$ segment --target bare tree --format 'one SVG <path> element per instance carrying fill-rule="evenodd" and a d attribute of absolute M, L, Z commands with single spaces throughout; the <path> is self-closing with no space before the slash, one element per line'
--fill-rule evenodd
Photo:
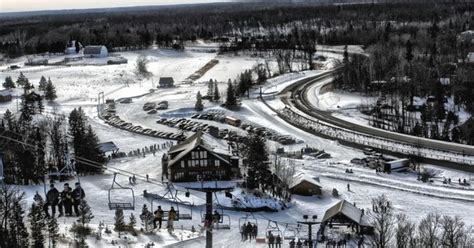
<path fill-rule="evenodd" d="M 371 241 L 373 246 L 380 248 L 390 247 L 391 240 L 394 232 L 395 218 L 393 211 L 392 204 L 384 194 L 380 196 L 372 199 L 372 211 L 369 211 L 368 214 L 371 219 L 371 223 L 374 228 L 374 234 Z"/>
<path fill-rule="evenodd" d="M 148 68 L 147 68 L 149 61 L 144 55 L 141 55 L 137 58 L 135 67 L 136 74 L 142 76 L 147 77 L 151 76 L 152 73 L 148 71 Z"/>
<path fill-rule="evenodd" d="M 459 216 L 455 216 L 454 218 L 450 216 L 444 216 L 440 219 L 441 235 L 441 243 L 442 247 L 451 248 L 462 247 L 466 247 L 470 244 L 469 237 L 468 233 L 473 230 L 468 230 L 471 228 L 465 228 L 465 224 Z"/>
<path fill-rule="evenodd" d="M 422 247 L 431 248 L 439 247 L 439 235 L 441 230 L 440 229 L 440 220 L 441 218 L 439 214 L 436 214 L 430 213 L 419 223 L 418 230 L 420 240 L 420 244 L 418 244 Z"/>
<path fill-rule="evenodd" d="M 404 214 L 398 214 L 396 217 L 398 221 L 397 220 L 396 232 L 395 230 L 396 246 L 398 248 L 406 248 L 411 247 L 411 239 L 416 239 L 415 232 L 415 225 L 406 218 L 408 217 Z"/>

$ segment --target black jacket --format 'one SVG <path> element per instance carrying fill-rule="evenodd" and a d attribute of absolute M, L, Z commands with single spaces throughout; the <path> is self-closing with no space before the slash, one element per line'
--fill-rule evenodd
<path fill-rule="evenodd" d="M 79 188 L 75 188 L 72 192 L 73 199 L 78 201 L 85 198 L 85 194 L 84 190 L 80 187 Z"/>
<path fill-rule="evenodd" d="M 49 190 L 46 195 L 46 201 L 50 203 L 53 203 L 58 201 L 60 199 L 58 199 L 60 195 L 59 191 L 55 188 L 53 188 Z"/>

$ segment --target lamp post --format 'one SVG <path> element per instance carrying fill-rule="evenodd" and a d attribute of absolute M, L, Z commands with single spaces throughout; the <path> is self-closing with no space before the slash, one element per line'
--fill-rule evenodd
<path fill-rule="evenodd" d="M 312 226 L 321 223 L 320 221 L 316 221 L 317 217 L 317 215 L 312 215 L 312 220 L 308 220 L 309 218 L 309 216 L 307 215 L 303 215 L 303 217 L 304 221 L 298 221 L 297 223 L 308 226 L 308 241 L 309 247 L 312 247 L 313 242 L 312 241 Z"/>

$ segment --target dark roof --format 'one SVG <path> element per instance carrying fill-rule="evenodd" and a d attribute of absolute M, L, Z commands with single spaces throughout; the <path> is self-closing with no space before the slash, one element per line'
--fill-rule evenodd
<path fill-rule="evenodd" d="M 322 221 L 325 222 L 327 221 L 336 215 L 340 213 L 342 214 L 353 221 L 358 224 L 361 224 L 362 216 L 362 210 L 361 210 L 352 204 L 348 202 L 345 200 L 341 200 L 333 206 L 327 210 L 326 211 L 325 213 Z"/>
<path fill-rule="evenodd" d="M 118 150 L 119 148 L 112 142 L 103 142 L 105 143 L 100 143 L 99 145 L 99 149 L 104 153 L 109 152 L 113 152 Z"/>
<path fill-rule="evenodd" d="M 174 81 L 172 77 L 160 77 L 159 84 L 162 85 L 169 85 L 174 83 Z"/>
<path fill-rule="evenodd" d="M 84 49 L 84 54 L 100 54 L 101 52 L 101 50 L 103 46 L 86 46 Z"/>
<path fill-rule="evenodd" d="M 230 165 L 229 156 L 225 154 L 218 153 L 214 151 L 210 144 L 209 144 L 202 138 L 203 134 L 200 130 L 185 140 L 178 144 L 170 148 L 168 154 L 177 153 L 179 154 L 169 161 L 169 165 L 170 167 L 177 162 L 187 154 L 192 151 L 199 146 L 211 153 L 225 162 Z"/>

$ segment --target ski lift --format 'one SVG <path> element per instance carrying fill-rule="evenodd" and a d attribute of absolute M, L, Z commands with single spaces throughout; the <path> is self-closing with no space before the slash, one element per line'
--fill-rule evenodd
<path fill-rule="evenodd" d="M 286 240 L 292 240 L 297 238 L 300 231 L 300 225 L 298 224 L 296 228 L 288 225 L 287 223 L 286 226 L 283 232 L 283 238 Z"/>
<path fill-rule="evenodd" d="M 224 210 L 220 204 L 217 197 L 216 193 L 214 193 L 215 197 L 215 198 L 217 201 L 217 205 L 216 205 L 218 209 L 214 210 L 217 211 L 219 213 L 220 217 L 218 221 L 217 222 L 214 222 L 214 216 L 213 216 L 210 218 L 208 218 L 212 221 L 213 225 L 215 223 L 213 226 L 214 229 L 221 230 L 229 230 L 231 226 L 231 222 L 230 217 L 229 215 L 224 213 Z M 205 223 L 207 215 L 206 213 L 203 213 L 203 209 L 201 207 L 201 222 L 204 223 Z"/>
<path fill-rule="evenodd" d="M 184 220 L 192 220 L 193 211 L 193 207 L 194 205 L 188 202 L 186 202 L 180 201 L 182 202 L 175 201 L 171 201 L 173 204 L 174 202 L 173 207 L 175 207 L 176 214 L 176 218 L 175 221 Z M 180 211 L 179 204 L 180 203 L 191 206 L 190 207 L 190 211 L 189 212 L 185 212 L 181 210 Z M 154 212 L 154 202 L 159 200 L 161 199 L 151 198 L 151 208 Z M 169 214 L 169 210 L 163 210 L 163 218 L 167 218 Z"/>
<path fill-rule="evenodd" d="M 244 224 L 250 223 L 256 225 L 258 228 L 258 222 L 256 218 L 255 218 L 253 214 L 251 214 L 247 213 L 246 216 L 242 217 L 239 218 L 239 227 L 242 227 L 243 223 Z"/>
<path fill-rule="evenodd" d="M 265 234 L 268 239 L 268 237 L 270 232 L 275 236 L 279 235 L 281 237 L 283 236 L 281 230 L 280 230 L 277 222 L 276 221 L 268 220 L 268 224 L 267 225 Z"/>
<path fill-rule="evenodd" d="M 109 202 L 108 205 L 110 210 L 120 209 L 127 210 L 134 210 L 135 208 L 135 202 L 134 193 L 133 189 L 129 187 L 125 187 L 121 186 L 117 181 L 116 183 L 116 177 L 117 173 L 114 173 L 113 181 L 111 187 L 108 191 L 108 198 Z M 130 191 L 133 200 L 130 202 L 112 201 L 111 194 L 114 191 Z"/>

